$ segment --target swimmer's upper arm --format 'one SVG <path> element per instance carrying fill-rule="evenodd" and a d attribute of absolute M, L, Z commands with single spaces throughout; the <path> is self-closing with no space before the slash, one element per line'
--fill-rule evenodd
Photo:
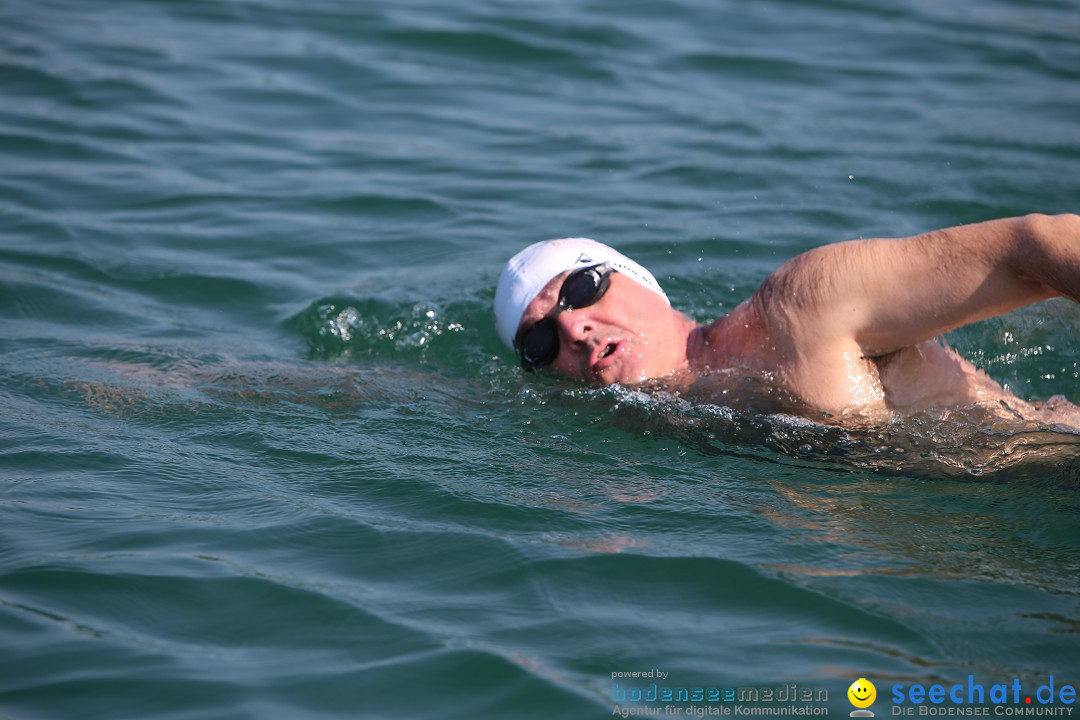
<path fill-rule="evenodd" d="M 787 351 L 809 359 L 831 348 L 848 348 L 854 343 L 865 357 L 880 356 L 917 343 L 970 322 L 1002 314 L 1023 305 L 1063 294 L 1080 301 L 1080 218 L 1074 215 L 1054 216 L 1032 215 L 950 228 L 906 238 L 857 240 L 820 247 L 789 260 L 762 284 L 753 301 L 768 322 L 772 336 L 791 343 Z"/>

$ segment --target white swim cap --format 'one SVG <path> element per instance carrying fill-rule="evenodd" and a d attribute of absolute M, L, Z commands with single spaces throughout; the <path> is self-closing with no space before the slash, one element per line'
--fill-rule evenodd
<path fill-rule="evenodd" d="M 514 339 L 525 310 L 540 291 L 555 277 L 569 269 L 606 263 L 668 301 L 667 297 L 651 273 L 642 266 L 611 247 L 587 238 L 564 238 L 539 242 L 529 246 L 511 258 L 503 270 L 498 282 L 494 304 L 496 330 L 501 340 L 512 349 Z"/>

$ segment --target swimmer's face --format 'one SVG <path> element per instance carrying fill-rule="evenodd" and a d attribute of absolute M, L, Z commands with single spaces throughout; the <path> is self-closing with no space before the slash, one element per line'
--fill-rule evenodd
<path fill-rule="evenodd" d="M 555 372 L 582 381 L 606 385 L 614 383 L 630 384 L 669 374 L 681 366 L 680 358 L 685 358 L 685 336 L 678 337 L 673 319 L 682 317 L 659 296 L 621 273 L 613 272 L 607 292 L 594 304 L 561 312 L 555 318 L 560 350 L 550 366 Z M 525 328 L 550 315 L 557 305 L 559 293 L 568 271 L 552 279 L 526 308 L 519 329 Z"/>
<path fill-rule="evenodd" d="M 848 697 L 850 702 L 857 708 L 865 708 L 873 704 L 876 697 L 876 688 L 872 683 L 864 678 L 860 678 L 851 685 L 848 690 Z"/>

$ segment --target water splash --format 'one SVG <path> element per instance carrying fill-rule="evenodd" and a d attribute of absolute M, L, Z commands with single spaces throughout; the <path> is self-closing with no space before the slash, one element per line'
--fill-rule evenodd
<path fill-rule="evenodd" d="M 633 435 L 673 437 L 686 447 L 706 455 L 723 455 L 756 459 L 766 462 L 844 471 L 858 469 L 923 479 L 1000 481 L 1073 486 L 1080 486 L 1080 432 L 1002 418 L 978 406 L 895 416 L 881 423 L 862 423 L 784 410 L 787 399 L 765 386 L 757 403 L 721 404 L 701 401 L 660 387 L 628 388 L 617 386 L 597 389 L 532 386 L 518 392 L 518 401 L 526 405 L 571 408 L 588 407 L 594 423 L 609 424 Z"/>
<path fill-rule="evenodd" d="M 430 348 L 440 336 L 462 332 L 466 329 L 462 322 L 450 318 L 448 312 L 438 304 L 430 302 L 419 302 L 403 308 L 371 300 L 361 300 L 332 298 L 315 302 L 291 321 L 292 325 L 308 338 L 311 355 L 318 357 L 346 359 L 357 356 L 400 356 L 425 359 Z"/>

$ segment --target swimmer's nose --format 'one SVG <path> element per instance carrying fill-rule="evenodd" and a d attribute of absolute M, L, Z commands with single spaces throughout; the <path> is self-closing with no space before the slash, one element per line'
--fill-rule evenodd
<path fill-rule="evenodd" d="M 586 313 L 580 310 L 569 310 L 561 313 L 557 316 L 556 320 L 562 341 L 569 345 L 576 347 L 583 346 L 596 328 Z"/>

